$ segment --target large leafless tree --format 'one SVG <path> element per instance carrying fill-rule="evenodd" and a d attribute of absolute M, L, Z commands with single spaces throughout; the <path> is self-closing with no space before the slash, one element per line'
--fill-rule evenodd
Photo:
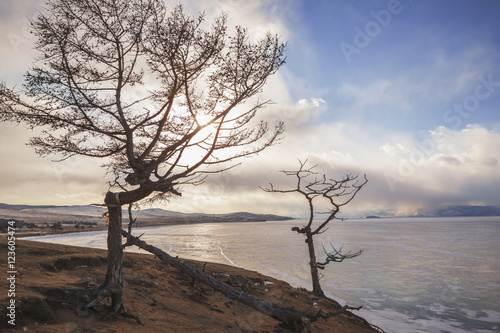
<path fill-rule="evenodd" d="M 270 102 L 260 101 L 256 97 L 268 79 L 284 62 L 284 45 L 277 36 L 269 34 L 256 42 L 243 27 L 236 27 L 234 33 L 227 34 L 225 15 L 221 15 L 208 24 L 202 15 L 189 17 L 180 5 L 169 12 L 162 0 L 49 0 L 44 13 L 39 14 L 31 26 L 38 40 L 36 48 L 41 54 L 34 66 L 26 75 L 24 87 L 19 92 L 0 84 L 0 120 L 27 124 L 30 128 L 41 127 L 42 133 L 29 141 L 39 155 L 57 154 L 63 159 L 78 155 L 104 159 L 105 165 L 114 176 L 103 202 L 109 209 L 108 246 L 108 266 L 105 280 L 94 303 L 107 296 L 112 297 L 112 311 L 116 313 L 122 309 L 123 276 L 122 271 L 122 205 L 181 195 L 181 185 L 200 184 L 206 175 L 233 167 L 237 158 L 255 154 L 275 143 L 284 130 L 282 122 L 271 126 L 253 117 Z"/>
<path fill-rule="evenodd" d="M 368 181 L 365 175 L 362 179 L 358 179 L 358 175 L 349 174 L 340 180 L 328 178 L 324 175 L 320 176 L 314 171 L 315 167 L 306 167 L 307 161 L 303 162 L 299 160 L 300 166 L 298 170 L 289 171 L 283 170 L 284 175 L 295 177 L 296 181 L 295 187 L 288 189 L 276 189 L 271 183 L 269 188 L 262 188 L 266 192 L 289 193 L 298 193 L 306 199 L 309 209 L 309 217 L 306 225 L 299 227 L 293 227 L 292 230 L 300 234 L 304 234 L 308 248 L 310 269 L 313 288 L 313 293 L 317 296 L 325 296 L 320 284 L 319 269 L 324 269 L 325 265 L 331 262 L 340 262 L 360 255 L 362 251 L 342 253 L 342 249 L 336 249 L 332 246 L 332 251 L 325 250 L 326 258 L 324 262 L 318 262 L 313 237 L 326 231 L 330 222 L 335 219 L 341 219 L 337 215 L 340 211 L 341 207 L 346 205 L 352 201 L 356 195 Z M 315 212 L 315 203 L 318 204 L 321 200 L 325 201 L 329 208 L 327 212 Z M 317 215 L 326 215 L 326 218 L 317 218 Z"/>

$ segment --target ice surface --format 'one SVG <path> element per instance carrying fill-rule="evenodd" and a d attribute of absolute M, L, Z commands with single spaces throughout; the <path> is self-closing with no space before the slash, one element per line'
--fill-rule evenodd
<path fill-rule="evenodd" d="M 323 254 L 322 244 L 333 244 L 348 250 L 364 249 L 362 256 L 340 263 L 330 263 L 322 273 L 321 283 L 326 293 L 344 305 L 363 306 L 359 314 L 370 322 L 389 332 L 408 333 L 422 332 L 431 333 L 451 332 L 456 333 L 500 333 L 500 251 L 491 251 L 500 244 L 500 219 L 457 218 L 453 219 L 431 219 L 351 220 L 331 228 L 331 232 L 320 235 L 316 241 L 318 257 Z M 291 226 L 300 225 L 301 221 L 259 223 L 218 223 L 183 225 L 141 229 L 145 234 L 142 239 L 169 252 L 184 258 L 202 260 L 239 266 L 287 281 L 293 286 L 311 289 L 307 248 L 301 236 L 289 231 Z M 106 248 L 106 231 L 30 238 L 35 240 L 90 247 Z"/>

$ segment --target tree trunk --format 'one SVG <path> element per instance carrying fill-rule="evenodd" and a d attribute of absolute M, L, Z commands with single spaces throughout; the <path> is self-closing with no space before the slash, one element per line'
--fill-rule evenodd
<path fill-rule="evenodd" d="M 105 280 L 101 286 L 97 290 L 97 294 L 96 298 L 84 307 L 85 310 L 90 308 L 97 304 L 106 297 L 111 297 L 112 305 L 110 312 L 104 318 L 111 316 L 119 312 L 124 316 L 123 297 L 123 273 L 122 269 L 123 263 L 123 255 L 122 232 L 124 232 L 122 228 L 122 205 L 137 201 L 151 194 L 153 190 L 150 188 L 143 188 L 141 187 L 133 191 L 117 193 L 109 192 L 106 194 L 104 202 L 108 208 L 109 219 L 108 222 L 107 248 L 108 248 L 107 265 L 107 270 Z M 140 321 L 137 317 L 131 316 L 134 318 L 140 323 Z"/>
<path fill-rule="evenodd" d="M 107 238 L 108 254 L 107 271 L 105 280 L 102 287 L 106 288 L 111 294 L 112 304 L 112 311 L 119 311 L 122 307 L 123 283 L 123 275 L 122 268 L 123 258 L 122 237 L 121 233 L 122 229 L 122 210 L 120 206 L 116 207 L 109 207 L 109 213 L 108 234 Z"/>
<path fill-rule="evenodd" d="M 109 210 L 108 232 L 107 241 L 108 252 L 107 261 L 107 271 L 105 280 L 101 287 L 102 290 L 111 295 L 112 307 L 111 312 L 118 312 L 122 307 L 123 283 L 123 274 L 122 269 L 123 257 L 122 238 L 121 234 L 122 228 L 122 212 L 121 207 L 117 207 L 109 207 L 108 212 Z"/>
<path fill-rule="evenodd" d="M 314 245 L 312 232 L 307 230 L 306 235 L 306 242 L 308 245 L 310 260 L 309 265 L 310 263 L 311 274 L 313 289 L 313 294 L 317 296 L 324 296 L 324 293 L 320 285 L 318 268 L 317 263 Z"/>

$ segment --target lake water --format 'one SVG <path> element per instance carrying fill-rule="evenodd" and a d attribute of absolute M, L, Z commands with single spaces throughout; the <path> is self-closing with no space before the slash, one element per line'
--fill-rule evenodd
<path fill-rule="evenodd" d="M 322 287 L 327 294 L 343 304 L 363 307 L 357 314 L 388 332 L 404 333 L 427 332 L 479 333 L 500 332 L 500 217 L 481 217 L 477 218 L 404 218 L 357 220 L 331 223 L 330 229 L 316 239 L 318 258 L 324 258 L 322 244 L 327 248 L 332 244 L 345 250 L 364 250 L 361 256 L 341 263 L 330 263 L 323 272 Z M 134 234 L 145 233 L 142 239 L 151 244 L 161 248 L 172 255 L 204 261 L 223 263 L 257 271 L 287 281 L 294 286 L 311 289 L 307 250 L 304 237 L 290 230 L 292 226 L 303 226 L 303 220 L 257 223 L 217 223 L 145 228 L 134 230 Z M 28 238 L 34 240 L 87 247 L 106 248 L 106 231 Z"/>

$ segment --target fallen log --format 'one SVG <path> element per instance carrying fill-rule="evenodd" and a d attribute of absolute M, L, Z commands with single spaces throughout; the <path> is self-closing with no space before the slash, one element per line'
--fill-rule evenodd
<path fill-rule="evenodd" d="M 302 332 L 308 332 L 311 322 L 319 317 L 323 317 L 316 312 L 312 314 L 308 314 L 291 307 L 283 307 L 269 303 L 245 292 L 237 289 L 225 283 L 219 281 L 213 277 L 203 272 L 199 271 L 193 267 L 184 263 L 160 249 L 145 242 L 123 230 L 122 234 L 127 240 L 127 245 L 134 245 L 153 254 L 163 261 L 185 273 L 198 281 L 207 285 L 237 301 L 251 307 L 264 314 L 282 322 L 290 328 L 294 329 L 298 329 Z"/>
<path fill-rule="evenodd" d="M 127 239 L 123 247 L 134 245 L 142 249 L 155 255 L 161 260 L 185 273 L 192 278 L 211 287 L 232 299 L 251 307 L 265 315 L 269 316 L 280 321 L 293 330 L 297 332 L 307 333 L 310 331 L 311 323 L 321 318 L 326 319 L 351 310 L 359 310 L 363 307 L 353 307 L 346 305 L 334 312 L 325 312 L 318 310 L 311 313 L 306 313 L 291 307 L 284 307 L 267 302 L 218 280 L 204 272 L 200 271 L 170 255 L 164 251 L 143 241 L 138 237 L 131 235 L 129 227 L 129 232 L 122 230 L 122 236 Z M 382 329 L 371 324 L 367 323 L 374 331 L 385 333 Z"/>

